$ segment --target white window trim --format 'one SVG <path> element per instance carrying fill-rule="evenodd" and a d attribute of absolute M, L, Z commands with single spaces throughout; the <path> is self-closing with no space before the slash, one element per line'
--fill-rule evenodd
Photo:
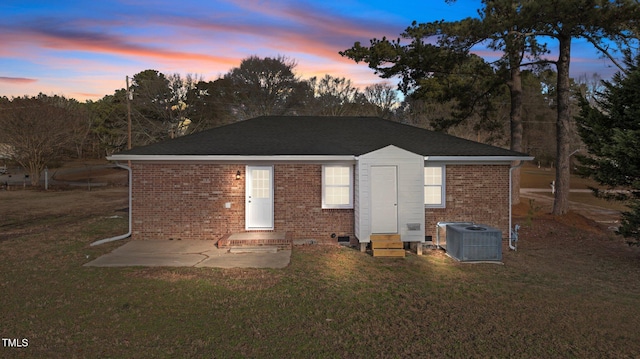
<path fill-rule="evenodd" d="M 441 203 L 439 204 L 426 204 L 425 202 L 425 208 L 446 208 L 446 165 L 442 164 L 443 165 L 438 165 L 428 164 L 423 167 L 440 167 L 442 170 L 442 182 L 440 188 L 441 186 Z M 423 186 L 425 187 L 428 185 L 424 184 L 424 179 L 423 178 Z M 432 185 L 431 187 L 436 187 Z"/>
<path fill-rule="evenodd" d="M 354 209 L 354 197 L 353 199 L 354 183 L 353 178 L 354 174 L 354 170 L 352 165 L 323 165 L 322 168 L 322 209 Z M 325 169 L 330 167 L 348 168 L 349 172 L 349 185 L 348 183 L 349 191 L 349 203 L 341 205 L 327 204 L 325 200 L 325 187 L 326 189 L 325 180 Z"/>

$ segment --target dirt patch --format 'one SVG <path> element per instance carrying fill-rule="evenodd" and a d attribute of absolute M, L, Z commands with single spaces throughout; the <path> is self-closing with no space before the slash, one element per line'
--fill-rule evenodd
<path fill-rule="evenodd" d="M 564 216 L 558 216 L 556 219 L 561 222 L 576 221 L 575 215 L 579 215 L 588 220 L 598 228 L 605 229 L 612 232 L 616 230 L 620 224 L 621 212 L 615 209 L 598 206 L 580 202 L 569 201 L 569 213 Z M 548 215 L 552 212 L 553 204 L 553 197 L 537 193 L 531 193 L 521 192 L 521 203 L 514 206 L 513 213 L 514 217 L 524 218 L 527 223 L 535 216 Z"/>
<path fill-rule="evenodd" d="M 8 191 L 0 191 L 0 203 L 0 241 L 19 236 L 42 232 L 53 227 L 58 227 L 74 223 L 110 212 L 121 212 L 113 215 L 126 215 L 128 208 L 128 189 L 124 187 L 109 187 L 90 190 L 82 189 L 59 191 L 30 190 Z"/>
<path fill-rule="evenodd" d="M 604 235 L 610 230 L 606 224 L 596 221 L 591 218 L 587 217 L 583 214 L 587 209 L 583 209 L 580 213 L 572 211 L 563 216 L 556 216 L 550 213 L 551 209 L 548 203 L 541 204 L 538 202 L 528 202 L 525 197 L 522 202 L 513 206 L 512 215 L 513 213 L 513 221 L 521 223 L 526 222 L 528 218 L 534 219 L 542 219 L 548 221 L 553 221 L 579 230 L 589 232 L 598 235 Z M 620 214 L 616 214 L 616 220 Z"/>
<path fill-rule="evenodd" d="M 84 168 L 82 167 L 71 170 L 66 170 L 55 173 L 54 178 L 56 181 L 79 182 L 86 182 L 90 181 L 112 183 L 121 183 L 127 179 L 127 171 L 124 169 L 116 167 L 107 167 L 100 165 L 98 166 L 93 166 Z"/>

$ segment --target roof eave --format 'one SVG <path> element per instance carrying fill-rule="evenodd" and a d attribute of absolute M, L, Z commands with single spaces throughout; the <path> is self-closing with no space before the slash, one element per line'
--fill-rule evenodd
<path fill-rule="evenodd" d="M 264 161 L 353 161 L 356 157 L 352 155 L 137 155 L 115 154 L 107 157 L 107 160 L 114 161 L 225 161 L 229 162 Z"/>
<path fill-rule="evenodd" d="M 425 156 L 425 161 L 450 162 L 501 162 L 524 161 L 531 161 L 536 157 L 530 156 Z"/>
<path fill-rule="evenodd" d="M 229 162 L 266 161 L 352 161 L 357 159 L 357 156 L 351 155 L 143 155 L 121 154 L 115 154 L 107 157 L 107 160 L 114 161 L 224 161 Z M 425 161 L 444 162 L 499 162 L 528 161 L 533 160 L 534 156 L 424 156 Z"/>

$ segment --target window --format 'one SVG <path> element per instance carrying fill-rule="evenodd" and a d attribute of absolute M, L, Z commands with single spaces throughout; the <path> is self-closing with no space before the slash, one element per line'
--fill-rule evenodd
<path fill-rule="evenodd" d="M 353 178 L 351 166 L 323 166 L 322 171 L 322 208 L 353 208 L 353 204 L 352 200 L 353 196 L 352 178 Z"/>
<path fill-rule="evenodd" d="M 445 165 L 439 166 L 426 166 L 424 169 L 424 199 L 426 207 L 435 208 L 445 208 Z"/>
<path fill-rule="evenodd" d="M 252 169 L 252 191 L 251 196 L 256 199 L 261 198 L 270 198 L 270 170 Z"/>

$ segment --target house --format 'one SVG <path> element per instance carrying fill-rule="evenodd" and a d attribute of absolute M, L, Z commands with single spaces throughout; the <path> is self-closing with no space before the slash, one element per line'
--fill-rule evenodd
<path fill-rule="evenodd" d="M 509 201 L 510 171 L 513 162 L 534 159 L 524 154 L 378 118 L 366 117 L 264 116 L 129 150 L 107 157 L 114 161 L 131 161 L 131 230 L 133 239 L 219 239 L 229 233 L 260 231 L 287 233 L 291 239 L 312 239 L 329 242 L 346 237 L 363 245 L 370 242 L 371 234 L 396 233 L 403 242 L 424 242 L 427 236 L 435 236 L 437 223 L 444 221 L 471 221 L 499 228 L 506 235 L 509 231 L 510 205 Z"/>
<path fill-rule="evenodd" d="M 11 159 L 13 155 L 14 151 L 14 150 L 13 146 L 4 143 L 0 143 L 0 159 Z"/>

